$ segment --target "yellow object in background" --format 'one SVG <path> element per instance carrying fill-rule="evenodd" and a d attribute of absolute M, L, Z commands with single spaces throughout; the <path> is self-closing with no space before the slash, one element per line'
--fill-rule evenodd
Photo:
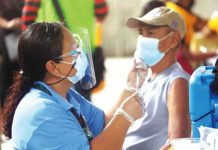
<path fill-rule="evenodd" d="M 208 37 L 206 37 L 201 33 L 200 32 L 198 33 L 193 34 L 190 44 L 190 52 L 197 55 L 201 53 L 207 54 L 208 53 L 213 53 L 218 51 L 218 36 Z M 204 61 L 191 61 L 191 66 L 194 68 L 196 68 L 204 64 Z"/>
<path fill-rule="evenodd" d="M 218 33 L 218 11 L 215 11 L 212 15 L 212 16 L 208 23 L 208 26 L 211 30 L 216 31 L 217 35 Z"/>
<path fill-rule="evenodd" d="M 191 52 L 196 54 L 197 53 L 204 53 L 217 52 L 218 48 L 218 36 L 208 37 L 203 36 L 203 34 L 201 33 L 197 33 L 193 34 L 193 36 L 191 40 L 190 47 Z"/>
<path fill-rule="evenodd" d="M 103 30 L 102 23 L 97 21 L 96 23 L 95 36 L 95 47 L 103 45 L 102 44 L 102 36 Z"/>
<path fill-rule="evenodd" d="M 100 81 L 99 85 L 96 87 L 91 91 L 93 95 L 94 94 L 95 94 L 101 91 L 105 88 L 106 85 L 104 84 L 106 84 L 104 80 Z"/>
<path fill-rule="evenodd" d="M 101 61 L 100 64 L 99 61 L 95 61 L 98 62 L 101 67 L 99 68 L 101 68 L 103 69 L 102 72 L 103 70 L 102 74 L 105 74 L 104 73 L 104 68 L 102 68 L 102 65 L 104 66 L 104 59 L 103 52 L 102 43 L 103 27 L 102 22 L 98 21 L 96 21 L 95 28 L 95 39 L 94 43 L 95 49 L 95 54 L 98 54 L 99 55 L 97 59 L 99 59 L 99 56 Z M 99 92 L 105 88 L 105 82 L 103 77 L 102 80 L 98 81 L 100 82 L 96 84 L 99 84 L 94 88 L 92 89 L 91 93 L 94 94 Z M 96 67 L 98 70 L 99 66 Z M 96 77 L 98 77 L 97 74 Z M 94 57 L 96 57 L 95 55 Z M 103 76 L 105 75 L 101 75 Z"/>

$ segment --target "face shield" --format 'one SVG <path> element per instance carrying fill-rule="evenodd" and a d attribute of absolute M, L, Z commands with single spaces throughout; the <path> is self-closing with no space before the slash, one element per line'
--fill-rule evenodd
<path fill-rule="evenodd" d="M 84 65 L 88 67 L 85 68 L 85 75 L 81 78 L 79 82 L 80 82 L 82 88 L 85 89 L 90 89 L 95 86 L 96 82 L 96 80 L 94 68 L 91 49 L 89 38 L 88 30 L 85 28 L 78 28 L 73 30 L 73 36 L 74 38 L 77 42 L 79 46 L 78 45 L 78 50 L 82 52 L 81 53 L 82 55 L 77 56 L 80 57 L 86 57 L 85 62 L 80 61 L 76 61 L 76 63 L 75 68 L 78 64 L 78 66 Z M 85 58 L 81 59 L 84 60 L 84 59 Z"/>

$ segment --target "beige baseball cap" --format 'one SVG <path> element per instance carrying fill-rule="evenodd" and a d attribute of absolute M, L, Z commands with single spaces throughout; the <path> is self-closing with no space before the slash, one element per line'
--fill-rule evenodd
<path fill-rule="evenodd" d="M 129 18 L 127 21 L 127 26 L 131 28 L 138 28 L 143 22 L 143 24 L 147 24 L 157 26 L 168 25 L 172 30 L 180 32 L 181 38 L 183 38 L 186 32 L 186 28 L 184 19 L 178 13 L 173 10 L 169 8 L 165 7 L 162 6 L 162 7 L 155 8 L 153 9 L 149 12 L 144 15 L 145 16 L 139 17 Z"/>

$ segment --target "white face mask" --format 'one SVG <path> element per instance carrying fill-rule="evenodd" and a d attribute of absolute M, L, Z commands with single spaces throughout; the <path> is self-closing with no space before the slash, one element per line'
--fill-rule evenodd
<path fill-rule="evenodd" d="M 75 56 L 74 57 L 72 61 L 73 62 L 68 62 L 60 61 L 58 62 L 68 64 L 73 66 L 71 67 L 76 69 L 76 73 L 72 76 L 68 76 L 70 73 L 72 69 L 71 69 L 67 75 L 63 76 L 60 77 L 65 78 L 66 78 L 71 82 L 74 84 L 75 84 L 85 76 L 85 73 L 88 66 L 88 61 L 84 52 L 78 48 L 79 49 L 72 51 L 77 53 L 75 55 L 77 55 L 75 59 Z M 69 55 L 68 53 L 67 55 Z"/>
<path fill-rule="evenodd" d="M 78 54 L 78 57 L 76 61 L 75 67 L 77 71 L 78 72 L 74 73 L 76 74 L 70 77 L 67 77 L 69 81 L 73 83 L 74 84 L 75 84 L 82 79 L 85 75 L 86 70 L 88 66 L 88 61 L 84 52 L 82 50 L 79 56 Z"/>
<path fill-rule="evenodd" d="M 160 52 L 159 47 L 158 49 L 159 43 L 160 41 L 166 38 L 171 35 L 172 32 L 170 33 L 159 40 L 159 39 L 154 38 L 150 38 L 144 37 L 140 35 L 138 36 L 136 50 L 135 54 L 135 58 L 139 58 L 139 59 L 143 60 L 144 63 L 151 67 L 155 65 L 164 57 L 164 53 Z M 166 53 L 170 48 L 169 48 L 164 52 Z"/>

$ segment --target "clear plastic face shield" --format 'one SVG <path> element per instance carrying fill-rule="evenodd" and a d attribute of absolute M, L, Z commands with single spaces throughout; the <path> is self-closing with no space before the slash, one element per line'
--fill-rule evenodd
<path fill-rule="evenodd" d="M 88 30 L 85 28 L 80 27 L 73 30 L 73 36 L 76 41 L 77 41 L 78 45 L 77 51 L 80 53 L 77 58 L 76 61 L 75 68 L 76 68 L 78 72 L 81 68 L 78 67 L 80 67 L 84 68 L 84 75 L 80 76 L 83 77 L 77 82 L 80 82 L 82 88 L 85 89 L 90 89 L 95 86 L 96 82 L 96 80 L 94 68 L 92 56 L 92 53 L 89 38 Z M 85 69 L 84 67 L 85 65 Z"/>

